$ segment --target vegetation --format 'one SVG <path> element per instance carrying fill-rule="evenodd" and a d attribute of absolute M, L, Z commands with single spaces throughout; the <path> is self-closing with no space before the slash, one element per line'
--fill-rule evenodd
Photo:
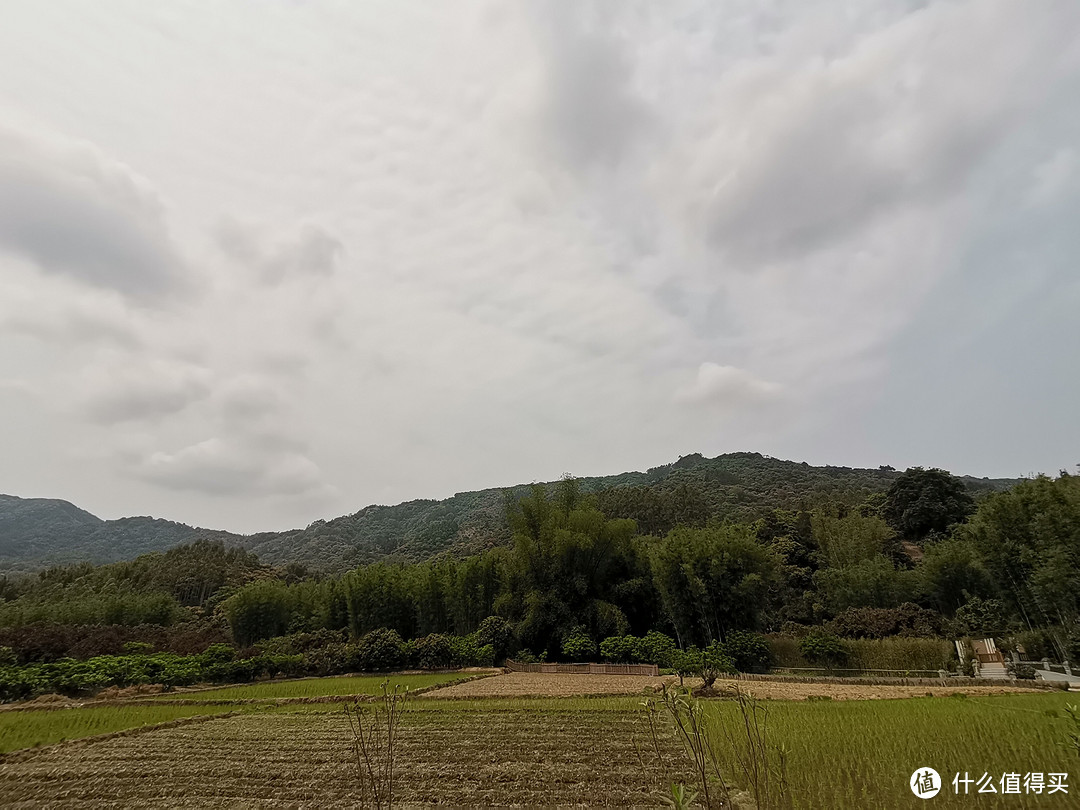
<path fill-rule="evenodd" d="M 245 551 L 206 540 L 119 564 L 62 566 L 0 584 L 0 669 L 7 698 L 50 690 L 76 693 L 158 677 L 166 684 L 243 681 L 266 676 L 491 665 L 512 654 L 525 659 L 643 661 L 680 671 L 703 671 L 697 663 L 712 655 L 723 662 L 707 671 L 762 671 L 773 665 L 849 669 L 935 670 L 957 667 L 948 639 L 988 633 L 1027 656 L 1080 659 L 1080 478 L 1068 475 L 1025 481 L 1005 492 L 968 493 L 962 482 L 939 470 L 881 471 L 890 488 L 796 510 L 773 509 L 753 522 L 718 521 L 699 506 L 695 489 L 718 468 L 710 460 L 687 458 L 639 486 L 660 486 L 645 502 L 672 508 L 642 519 L 662 527 L 664 514 L 676 522 L 663 536 L 642 534 L 623 497 L 589 492 L 589 481 L 570 479 L 506 493 L 502 506 L 511 543 L 466 558 L 444 557 L 421 563 L 377 562 L 329 577 L 293 564 L 273 569 Z M 200 664 L 208 648 L 228 641 L 230 659 Z M 772 460 L 741 455 L 738 463 L 777 472 Z"/>
<path fill-rule="evenodd" d="M 469 673 L 449 672 L 434 674 L 362 675 L 358 676 L 313 678 L 268 682 L 238 686 L 225 686 L 212 689 L 170 693 L 165 694 L 155 699 L 165 701 L 187 700 L 192 701 L 215 700 L 272 700 L 294 698 L 312 698 L 333 696 L 378 695 L 384 683 L 392 690 L 397 687 L 414 691 L 438 685 L 445 685 L 469 677 Z"/>
<path fill-rule="evenodd" d="M 74 710 L 51 710 L 8 712 L 0 712 L 0 753 L 100 735 L 197 716 L 219 714 L 240 710 L 240 706 L 133 705 L 129 706 L 90 707 Z"/>
<path fill-rule="evenodd" d="M 935 806 L 969 806 L 973 797 L 952 795 L 952 774 L 1074 772 L 1077 752 L 1066 745 L 1075 728 L 1066 711 L 1072 696 L 1061 693 L 962 698 L 942 697 L 901 700 L 768 702 L 762 774 L 784 782 L 758 783 L 758 806 L 861 808 L 903 806 L 910 796 L 907 779 L 916 765 L 934 767 L 948 785 L 934 800 Z M 528 805 L 618 804 L 635 807 L 652 803 L 674 783 L 686 784 L 688 794 L 698 793 L 694 766 L 685 758 L 675 728 L 659 727 L 656 746 L 667 773 L 643 773 L 635 751 L 652 747 L 640 697 L 441 700 L 427 697 L 409 702 L 401 717 L 393 797 L 404 804 L 493 805 L 512 801 Z M 357 802 L 348 724 L 338 704 L 307 704 L 260 711 L 152 733 L 138 739 L 138 767 L 124 767 L 131 750 L 119 739 L 96 745 L 92 749 L 40 751 L 25 761 L 6 761 L 3 770 L 4 797 L 13 802 L 65 800 L 135 804 L 149 782 L 159 803 L 177 803 L 182 797 L 224 795 L 326 806 Z M 82 736 L 90 726 L 100 733 L 189 715 L 233 711 L 241 706 L 117 706 L 102 708 L 0 713 L 0 737 L 8 750 Z M 745 716 L 735 700 L 700 701 L 702 733 L 728 789 L 754 796 L 753 761 L 746 759 Z M 1035 803 L 1041 807 L 1069 807 L 1074 795 L 1042 795 Z M 272 769 L 261 762 L 243 765 L 253 751 L 275 751 Z M 990 807 L 1014 806 L 1009 796 L 983 795 L 978 803 Z M 193 771 L 205 775 L 207 794 L 188 778 Z M 766 790 L 782 802 L 762 801 Z"/>

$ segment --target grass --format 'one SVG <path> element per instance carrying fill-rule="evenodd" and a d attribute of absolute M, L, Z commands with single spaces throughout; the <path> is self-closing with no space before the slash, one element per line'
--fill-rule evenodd
<path fill-rule="evenodd" d="M 0 753 L 115 732 L 192 716 L 223 713 L 238 710 L 240 706 L 195 706 L 169 705 L 155 706 L 140 705 L 136 706 L 115 706 L 33 711 L 0 711 Z"/>
<path fill-rule="evenodd" d="M 1026 798 L 1021 796 L 953 794 L 953 774 L 967 772 L 976 779 L 989 772 L 996 783 L 1003 773 L 1062 772 L 1078 776 L 1080 760 L 1061 746 L 1069 725 L 1063 709 L 1067 703 L 1078 703 L 1076 695 L 1049 693 L 967 698 L 938 697 L 897 700 L 782 702 L 768 702 L 768 740 L 786 748 L 787 776 L 794 808 L 836 807 L 840 808 L 914 806 L 922 803 L 909 791 L 908 780 L 917 768 L 930 767 L 939 772 L 945 785 L 933 801 L 935 806 L 968 806 L 977 800 L 980 807 L 1022 806 Z M 730 772 L 736 772 L 728 731 L 738 740 L 741 731 L 733 702 L 710 702 L 711 734 Z M 1070 796 L 1027 796 L 1026 801 L 1037 801 L 1039 807 L 1065 806 L 1080 790 L 1080 784 L 1070 787 Z"/>
<path fill-rule="evenodd" d="M 295 698 L 307 698 L 355 695 L 372 695 L 378 693 L 382 683 L 389 681 L 391 687 L 398 685 L 414 690 L 437 685 L 452 683 L 476 674 L 451 672 L 435 674 L 373 675 L 314 678 L 259 683 L 239 686 L 228 686 L 198 691 L 167 693 L 156 698 L 166 700 L 233 700 Z"/>
<path fill-rule="evenodd" d="M 999 777 L 1005 772 L 1069 772 L 1069 782 L 1080 781 L 1080 758 L 1062 746 L 1069 728 L 1064 705 L 1079 702 L 1074 694 L 1052 692 L 983 697 L 944 697 L 862 701 L 768 701 L 768 742 L 785 747 L 790 798 L 794 808 L 923 807 L 907 786 L 915 768 L 936 768 L 946 785 L 931 804 L 944 807 L 1074 807 L 1080 783 L 1055 796 L 952 795 L 953 773 Z M 634 749 L 647 741 L 641 695 L 621 697 L 440 699 L 422 697 L 410 700 L 402 720 L 401 797 L 412 803 L 493 804 L 647 804 L 655 801 L 663 781 L 660 771 L 643 773 Z M 29 800 L 80 796 L 89 802 L 105 796 L 131 802 L 203 799 L 209 805 L 238 795 L 329 806 L 347 805 L 355 799 L 348 767 L 347 727 L 340 703 L 285 705 L 203 724 L 171 728 L 128 739 L 109 740 L 74 752 L 63 748 L 0 766 L 0 788 Z M 0 713 L 0 750 L 7 751 L 196 715 L 227 712 L 243 706 L 170 704 Z M 266 683 L 190 694 L 191 698 L 311 697 L 375 692 L 386 677 L 366 676 Z M 726 728 L 741 740 L 736 706 L 729 700 L 707 701 L 710 734 L 721 753 L 726 779 L 742 788 Z M 395 676 L 389 680 L 414 688 L 464 677 L 464 674 Z M 669 766 L 675 764 L 678 748 L 673 737 L 663 744 Z M 196 784 L 184 775 L 194 771 L 206 776 Z"/>

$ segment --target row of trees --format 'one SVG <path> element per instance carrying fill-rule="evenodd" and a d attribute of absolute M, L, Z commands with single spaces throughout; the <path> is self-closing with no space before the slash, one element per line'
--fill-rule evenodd
<path fill-rule="evenodd" d="M 260 564 L 254 556 L 216 543 L 200 543 L 110 566 L 68 566 L 16 581 L 0 581 L 0 628 L 90 624 L 221 625 L 240 646 L 295 632 L 344 631 L 355 640 L 384 627 L 406 640 L 438 635 L 467 638 L 489 617 L 499 617 L 512 628 L 517 645 L 553 658 L 568 654 L 563 649 L 593 649 L 607 638 L 663 632 L 683 648 L 705 648 L 742 630 L 804 634 L 808 628 L 827 626 L 833 634 L 854 637 L 1008 632 L 1043 628 L 1057 656 L 1075 655 L 1069 645 L 1080 643 L 1080 477 L 1036 478 L 975 502 L 961 481 L 942 471 L 916 468 L 896 477 L 888 492 L 871 494 L 862 501 L 790 511 L 774 510 L 753 523 L 708 520 L 691 487 L 661 500 L 638 499 L 632 486 L 586 495 L 571 477 L 549 490 L 539 486 L 506 504 L 513 544 L 461 559 L 446 557 L 418 564 L 378 563 L 357 568 L 339 577 L 317 576 L 296 564 L 276 570 Z"/>
<path fill-rule="evenodd" d="M 657 630 L 671 634 L 681 646 L 705 646 L 742 630 L 776 631 L 832 621 L 834 627 L 850 626 L 859 610 L 893 611 L 902 605 L 919 620 L 876 617 L 878 627 L 891 622 L 901 632 L 998 632 L 1039 626 L 1053 628 L 1061 640 L 1061 655 L 1076 630 L 1080 567 L 1080 478 L 1033 478 L 1006 493 L 989 496 L 978 508 L 961 483 L 942 471 L 914 469 L 900 477 L 887 495 L 868 498 L 859 508 L 774 513 L 759 522 L 675 526 L 662 537 L 639 534 L 634 520 L 605 516 L 594 497 L 583 497 L 574 479 L 565 479 L 553 494 L 537 486 L 530 495 L 508 505 L 514 546 L 462 560 L 449 559 L 416 565 L 377 564 L 360 568 L 339 579 L 255 582 L 232 596 L 222 604 L 239 644 L 298 630 L 347 628 L 356 637 L 378 627 L 392 628 L 406 639 L 431 633 L 469 634 L 488 616 L 499 615 L 512 623 L 523 647 L 557 657 L 567 636 L 582 635 L 593 640 Z"/>

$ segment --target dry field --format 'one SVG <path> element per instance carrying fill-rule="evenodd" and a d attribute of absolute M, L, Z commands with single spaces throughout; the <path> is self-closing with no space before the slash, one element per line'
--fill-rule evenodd
<path fill-rule="evenodd" d="M 88 740 L 50 748 L 0 763 L 0 806 L 32 807 L 78 806 L 109 807 L 355 807 L 356 787 L 351 770 L 348 728 L 343 715 L 337 711 L 241 715 L 101 741 Z M 458 806 L 499 805 L 657 805 L 659 782 L 641 771 L 634 749 L 634 738 L 643 745 L 646 733 L 643 717 L 627 700 L 607 707 L 592 699 L 586 711 L 564 702 L 546 708 L 470 706 L 457 702 L 446 710 L 410 711 L 403 717 L 397 797 L 405 804 L 447 803 Z M 666 751 L 674 760 L 675 742 L 669 738 Z"/>
<path fill-rule="evenodd" d="M 425 693 L 422 697 L 431 698 L 560 697 L 591 695 L 619 695 L 638 694 L 647 689 L 657 691 L 664 683 L 675 684 L 679 682 L 676 676 L 646 677 L 620 675 L 550 674 L 515 672 L 450 686 Z M 825 697 L 835 700 L 859 700 L 943 696 L 958 693 L 973 695 L 996 695 L 1032 691 L 1009 686 L 930 686 L 874 685 L 718 680 L 715 689 L 721 693 L 738 688 L 759 698 L 785 700 L 803 700 L 814 697 Z M 687 679 L 686 686 L 700 686 L 701 680 Z"/>
<path fill-rule="evenodd" d="M 646 689 L 657 690 L 665 683 L 677 683 L 678 679 L 674 676 L 659 677 L 624 675 L 558 674 L 511 672 L 496 676 L 454 685 L 425 693 L 420 697 L 435 698 L 539 697 L 567 697 L 597 695 L 618 695 L 637 694 Z"/>

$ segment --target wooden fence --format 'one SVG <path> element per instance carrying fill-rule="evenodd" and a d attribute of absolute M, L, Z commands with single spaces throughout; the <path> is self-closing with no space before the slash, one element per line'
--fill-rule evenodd
<path fill-rule="evenodd" d="M 526 672 L 556 674 L 585 674 L 659 676 L 659 667 L 654 664 L 601 664 L 593 663 L 571 664 L 541 663 L 522 663 L 507 659 L 506 666 L 511 672 Z"/>

